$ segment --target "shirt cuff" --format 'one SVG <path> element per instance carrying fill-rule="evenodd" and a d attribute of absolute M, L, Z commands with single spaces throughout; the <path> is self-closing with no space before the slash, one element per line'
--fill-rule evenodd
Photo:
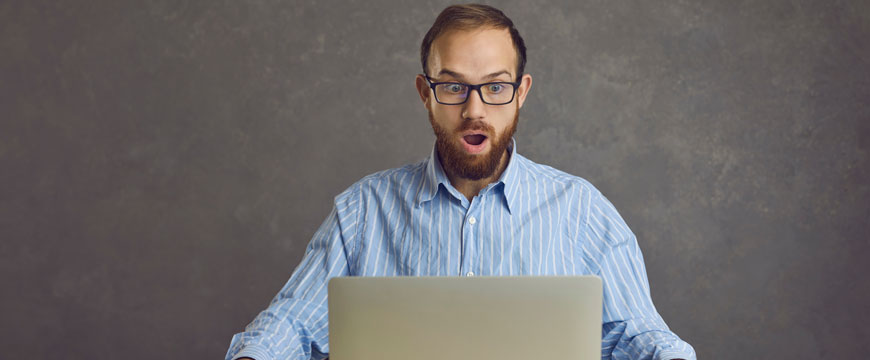
<path fill-rule="evenodd" d="M 261 345 L 247 345 L 240 350 L 232 359 L 235 360 L 240 358 L 247 357 L 257 360 L 274 360 L 267 348 Z"/>
<path fill-rule="evenodd" d="M 694 354 L 681 351 L 667 350 L 663 351 L 659 351 L 655 359 L 660 360 L 682 359 L 689 360 L 696 360 Z M 258 360 L 260 359 L 255 359 Z"/>

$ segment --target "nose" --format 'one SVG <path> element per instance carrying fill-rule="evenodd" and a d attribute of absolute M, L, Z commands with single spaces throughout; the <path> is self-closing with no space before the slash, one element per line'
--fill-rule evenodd
<path fill-rule="evenodd" d="M 486 114 L 486 105 L 487 104 L 483 103 L 479 89 L 474 89 L 469 91 L 467 101 L 463 104 L 463 108 L 462 115 L 464 119 L 469 120 L 476 120 L 484 118 Z M 474 94 L 475 91 L 478 94 Z"/>

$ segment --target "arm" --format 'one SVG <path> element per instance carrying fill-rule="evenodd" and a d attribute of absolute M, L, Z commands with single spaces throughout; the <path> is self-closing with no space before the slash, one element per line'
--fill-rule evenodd
<path fill-rule="evenodd" d="M 598 275 L 603 279 L 603 292 L 602 359 L 695 359 L 694 349 L 670 330 L 656 310 L 651 300 L 649 286 L 642 255 L 635 236 L 624 222 L 610 202 L 597 192 L 591 198 L 584 236 L 584 252 L 598 270 Z"/>
<path fill-rule="evenodd" d="M 355 207 L 347 201 L 351 196 L 347 192 L 336 198 L 335 207 L 315 234 L 308 246 L 304 257 L 288 281 L 271 302 L 267 309 L 263 311 L 246 327 L 245 331 L 234 336 L 225 358 L 229 360 L 247 357 L 258 360 L 283 359 L 324 359 L 328 351 L 327 282 L 331 277 L 348 275 L 347 247 L 357 224 Z"/>

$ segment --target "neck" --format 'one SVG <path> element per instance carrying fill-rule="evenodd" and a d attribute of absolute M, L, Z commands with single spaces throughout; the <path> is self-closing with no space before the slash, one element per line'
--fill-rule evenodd
<path fill-rule="evenodd" d="M 497 181 L 505 170 L 510 158 L 510 151 L 505 151 L 501 158 L 498 166 L 491 176 L 477 180 L 474 180 L 460 177 L 449 171 L 441 164 L 452 186 L 465 196 L 470 202 L 474 196 L 478 195 L 481 190 L 491 183 Z"/>

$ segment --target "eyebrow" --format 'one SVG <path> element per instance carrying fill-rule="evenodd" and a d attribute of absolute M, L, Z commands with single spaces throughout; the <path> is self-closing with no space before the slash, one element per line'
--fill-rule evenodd
<path fill-rule="evenodd" d="M 461 81 L 466 81 L 464 76 L 454 71 L 447 69 L 442 69 L 437 75 L 447 75 L 457 79 Z M 491 73 L 483 77 L 483 80 L 492 79 L 504 74 L 507 74 L 510 78 L 511 74 L 506 70 L 502 70 L 495 72 Z"/>

